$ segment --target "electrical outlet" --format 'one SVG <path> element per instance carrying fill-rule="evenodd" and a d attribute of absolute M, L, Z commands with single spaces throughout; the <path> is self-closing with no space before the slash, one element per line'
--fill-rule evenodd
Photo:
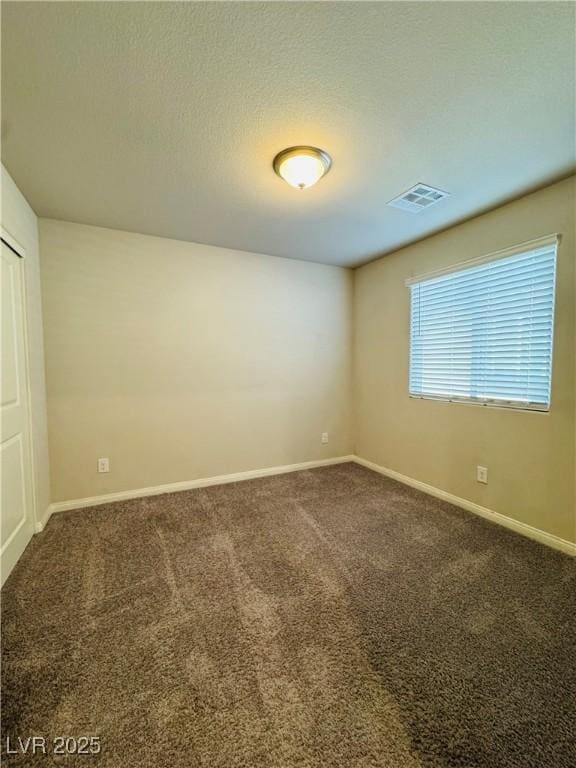
<path fill-rule="evenodd" d="M 99 458 L 97 463 L 98 473 L 108 473 L 110 470 L 109 463 L 109 459 L 107 458 Z"/>
<path fill-rule="evenodd" d="M 325 432 L 321 434 L 321 443 L 323 444 L 327 444 L 329 441 L 328 434 L 329 433 Z"/>
<path fill-rule="evenodd" d="M 479 483 L 488 484 L 488 468 L 481 466 L 477 466 L 477 480 Z"/>

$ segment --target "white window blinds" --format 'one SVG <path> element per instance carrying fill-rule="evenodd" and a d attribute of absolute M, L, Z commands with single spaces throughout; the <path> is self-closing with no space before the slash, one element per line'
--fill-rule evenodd
<path fill-rule="evenodd" d="M 555 272 L 557 241 L 555 237 L 514 255 L 485 260 L 450 273 L 410 281 L 411 309 L 410 394 L 416 397 L 456 400 L 548 411 L 550 402 L 554 312 Z"/>

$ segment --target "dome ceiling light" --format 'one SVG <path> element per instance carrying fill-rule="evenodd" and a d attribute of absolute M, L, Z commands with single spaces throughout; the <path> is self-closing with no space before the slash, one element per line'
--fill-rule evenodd
<path fill-rule="evenodd" d="M 302 189 L 313 186 L 328 172 L 332 164 L 330 156 L 323 150 L 310 146 L 294 146 L 286 149 L 277 154 L 273 162 L 274 171 L 290 185 L 296 188 Z"/>

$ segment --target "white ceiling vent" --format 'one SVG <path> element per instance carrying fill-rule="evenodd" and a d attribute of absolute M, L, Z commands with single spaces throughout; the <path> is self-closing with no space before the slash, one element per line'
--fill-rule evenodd
<path fill-rule="evenodd" d="M 443 199 L 449 196 L 449 193 L 429 186 L 421 183 L 420 183 L 388 202 L 387 205 L 411 212 L 417 213 L 433 205 Z"/>

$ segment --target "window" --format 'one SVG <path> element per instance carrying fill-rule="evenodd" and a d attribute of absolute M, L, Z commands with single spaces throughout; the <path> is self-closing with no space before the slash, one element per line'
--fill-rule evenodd
<path fill-rule="evenodd" d="M 550 403 L 554 310 L 555 275 L 557 240 L 554 236 L 469 263 L 457 271 L 439 273 L 407 281 L 411 291 L 410 396 L 540 410 L 548 410 Z"/>

